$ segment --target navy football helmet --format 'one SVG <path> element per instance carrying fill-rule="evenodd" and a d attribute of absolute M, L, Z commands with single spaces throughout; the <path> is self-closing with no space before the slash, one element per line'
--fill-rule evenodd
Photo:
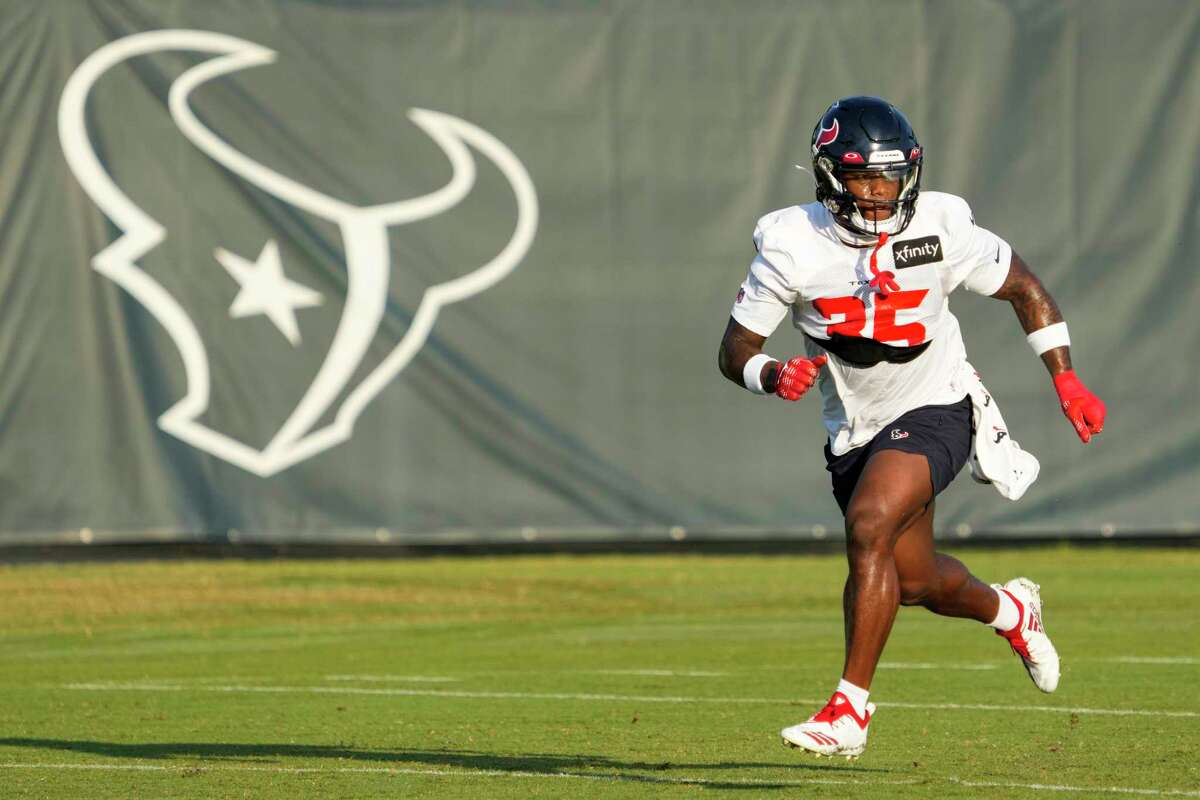
<path fill-rule="evenodd" d="M 904 230 L 911 220 L 919 193 L 920 176 L 923 153 L 910 124 L 901 112 L 885 100 L 869 96 L 852 96 L 835 101 L 822 115 L 812 134 L 812 163 L 816 186 L 816 197 L 831 213 L 839 225 L 860 237 L 877 237 L 880 233 L 897 234 Z M 870 220 L 862 212 L 845 182 L 846 174 L 878 174 L 890 180 L 899 180 L 899 195 L 894 201 L 871 200 L 872 207 L 892 206 L 892 214 L 885 219 Z"/>

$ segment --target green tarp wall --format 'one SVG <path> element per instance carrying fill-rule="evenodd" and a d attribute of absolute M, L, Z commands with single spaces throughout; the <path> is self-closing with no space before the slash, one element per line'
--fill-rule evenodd
<path fill-rule="evenodd" d="M 1020 442 L 1042 459 L 1042 478 L 1015 504 L 962 476 L 939 501 L 940 536 L 1195 534 L 1200 528 L 1200 262 L 1200 5 L 1193 0 L 1147 2 L 682 2 L 421 2 L 265 0 L 3 0 L 0 24 L 0 543 L 214 539 L 420 542 L 841 536 L 823 465 L 818 402 L 753 397 L 717 374 L 716 347 L 752 253 L 749 234 L 761 213 L 812 199 L 811 178 L 801 171 L 814 119 L 838 95 L 885 95 L 909 115 L 927 151 L 923 186 L 966 196 L 981 224 L 1007 237 L 1046 282 L 1070 321 L 1077 371 L 1110 407 L 1107 431 L 1088 448 L 1077 442 L 1008 305 L 960 292 L 953 300 L 970 353 Z M 779 356 L 801 349 L 800 335 L 785 325 L 768 345 Z"/>

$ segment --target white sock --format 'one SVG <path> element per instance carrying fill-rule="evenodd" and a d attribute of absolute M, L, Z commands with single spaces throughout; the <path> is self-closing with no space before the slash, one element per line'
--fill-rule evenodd
<path fill-rule="evenodd" d="M 842 678 L 837 687 L 836 692 L 842 693 L 850 702 L 856 714 L 860 717 L 864 717 L 866 713 L 866 708 L 869 696 L 869 690 L 857 686 Z"/>
<path fill-rule="evenodd" d="M 1004 631 L 1010 630 L 1019 624 L 1021 616 L 1020 608 L 1006 592 L 994 589 L 998 595 L 999 601 L 997 616 L 989 625 L 997 630 Z"/>

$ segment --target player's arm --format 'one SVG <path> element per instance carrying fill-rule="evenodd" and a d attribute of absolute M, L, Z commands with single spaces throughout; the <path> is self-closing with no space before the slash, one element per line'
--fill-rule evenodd
<path fill-rule="evenodd" d="M 1065 322 L 1057 304 L 1040 280 L 1014 250 L 1012 254 L 1008 275 L 1004 283 L 992 297 L 1010 302 L 1024 331 L 1028 335 Z M 1052 377 L 1072 369 L 1069 344 L 1053 347 L 1041 353 L 1041 357 Z"/>
<path fill-rule="evenodd" d="M 718 354 L 718 366 L 720 371 L 726 378 L 740 386 L 745 386 L 743 375 L 747 363 L 754 357 L 762 353 L 767 337 L 759 335 L 739 324 L 734 318 L 730 317 L 721 342 Z M 769 391 L 773 391 L 779 362 L 771 361 L 762 366 L 759 376 L 759 383 Z"/>
<path fill-rule="evenodd" d="M 992 297 L 1010 302 L 1031 346 L 1040 355 L 1052 378 L 1065 414 L 1084 443 L 1103 430 L 1106 409 L 1102 401 L 1087 389 L 1072 368 L 1069 336 L 1061 313 L 1055 301 L 1042 283 L 1014 250 L 1012 254 L 1008 275 L 1001 287 Z"/>
<path fill-rule="evenodd" d="M 827 360 L 824 355 L 811 359 L 797 356 L 783 363 L 763 353 L 766 337 L 753 332 L 731 317 L 724 332 L 718 354 L 718 366 L 722 374 L 731 381 L 757 394 L 776 394 L 784 399 L 797 400 L 810 389 L 817 377 L 819 369 Z"/>

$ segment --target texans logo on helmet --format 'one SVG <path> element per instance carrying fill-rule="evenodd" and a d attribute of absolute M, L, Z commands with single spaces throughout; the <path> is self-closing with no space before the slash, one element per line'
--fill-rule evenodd
<path fill-rule="evenodd" d="M 813 150 L 814 154 L 822 147 L 836 141 L 839 131 L 839 124 L 836 116 L 833 121 L 832 127 L 828 128 L 822 127 L 813 146 Z"/>

